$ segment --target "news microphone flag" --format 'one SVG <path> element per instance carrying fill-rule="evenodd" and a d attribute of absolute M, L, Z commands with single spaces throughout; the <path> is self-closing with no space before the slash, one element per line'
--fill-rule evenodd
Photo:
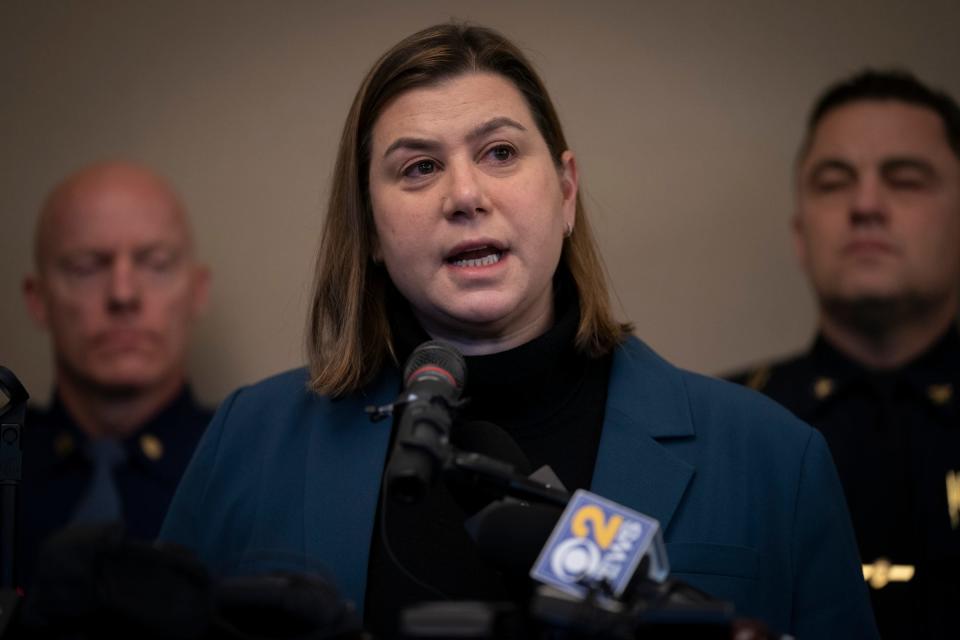
<path fill-rule="evenodd" d="M 650 555 L 648 578 L 658 582 L 664 581 L 670 571 L 659 522 L 655 519 L 637 512 L 582 489 L 575 492 L 530 572 L 533 579 L 579 597 L 586 597 L 589 584 L 607 583 L 615 597 L 619 597 L 627 587 L 644 555 Z"/>

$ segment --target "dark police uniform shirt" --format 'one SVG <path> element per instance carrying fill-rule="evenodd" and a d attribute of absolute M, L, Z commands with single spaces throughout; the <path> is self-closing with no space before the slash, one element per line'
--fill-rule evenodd
<path fill-rule="evenodd" d="M 45 411 L 32 407 L 28 408 L 22 441 L 22 479 L 19 498 L 17 565 L 20 585 L 29 586 L 40 546 L 49 535 L 69 525 L 79 502 L 88 488 L 93 474 L 93 467 L 83 452 L 87 438 L 69 414 L 55 392 L 50 407 Z M 122 443 L 127 459 L 114 470 L 127 536 L 139 539 L 153 539 L 157 534 L 180 478 L 203 431 L 213 415 L 212 411 L 197 404 L 189 388 L 185 386 L 178 396 L 162 411 Z"/>
<path fill-rule="evenodd" d="M 960 638 L 960 334 L 955 326 L 919 358 L 896 370 L 880 372 L 867 370 L 837 351 L 820 335 L 808 353 L 730 377 L 734 380 L 767 394 L 823 433 L 833 453 L 848 502 L 881 635 L 886 638 Z"/>

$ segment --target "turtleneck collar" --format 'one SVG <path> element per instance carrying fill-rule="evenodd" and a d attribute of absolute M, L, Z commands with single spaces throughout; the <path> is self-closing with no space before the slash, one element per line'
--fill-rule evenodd
<path fill-rule="evenodd" d="M 544 334 L 520 346 L 499 353 L 466 357 L 467 379 L 464 395 L 469 401 L 462 413 L 463 419 L 480 419 L 493 422 L 508 430 L 545 430 L 553 417 L 563 409 L 566 399 L 572 398 L 583 376 L 583 358 L 575 349 L 574 340 L 579 322 L 579 304 L 574 282 L 566 269 L 561 267 L 554 278 L 555 323 Z M 402 364 L 417 346 L 430 338 L 419 324 L 405 299 L 392 288 L 388 303 L 392 333 L 398 358 Z"/>

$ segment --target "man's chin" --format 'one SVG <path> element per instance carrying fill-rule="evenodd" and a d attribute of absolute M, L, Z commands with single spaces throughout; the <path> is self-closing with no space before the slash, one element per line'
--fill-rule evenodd
<path fill-rule="evenodd" d="M 120 397 L 138 395 L 148 390 L 162 385 L 165 377 L 162 372 L 153 367 L 116 367 L 106 371 L 92 371 L 88 377 L 88 381 L 102 393 Z"/>
<path fill-rule="evenodd" d="M 845 325 L 856 328 L 860 332 L 868 335 L 882 333 L 892 328 L 928 315 L 939 306 L 940 301 L 909 293 L 880 291 L 872 291 L 853 294 L 821 297 L 820 303 L 822 310 L 835 320 Z"/>

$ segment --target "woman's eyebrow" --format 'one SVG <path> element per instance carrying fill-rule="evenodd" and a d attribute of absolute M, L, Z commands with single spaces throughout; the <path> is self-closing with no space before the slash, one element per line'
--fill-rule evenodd
<path fill-rule="evenodd" d="M 527 131 L 526 127 L 511 118 L 504 116 L 500 116 L 491 119 L 477 127 L 467 135 L 467 139 L 472 141 L 485 136 L 494 131 L 506 127 L 513 128 L 522 131 Z"/>
<path fill-rule="evenodd" d="M 479 125 L 467 134 L 467 141 L 473 141 L 483 137 L 496 130 L 507 127 L 522 131 L 528 131 L 525 126 L 513 119 L 505 116 L 499 116 L 491 119 Z M 401 137 L 389 145 L 384 152 L 383 158 L 400 149 L 405 149 L 419 151 L 434 151 L 441 146 L 439 142 L 427 138 L 407 137 Z"/>

